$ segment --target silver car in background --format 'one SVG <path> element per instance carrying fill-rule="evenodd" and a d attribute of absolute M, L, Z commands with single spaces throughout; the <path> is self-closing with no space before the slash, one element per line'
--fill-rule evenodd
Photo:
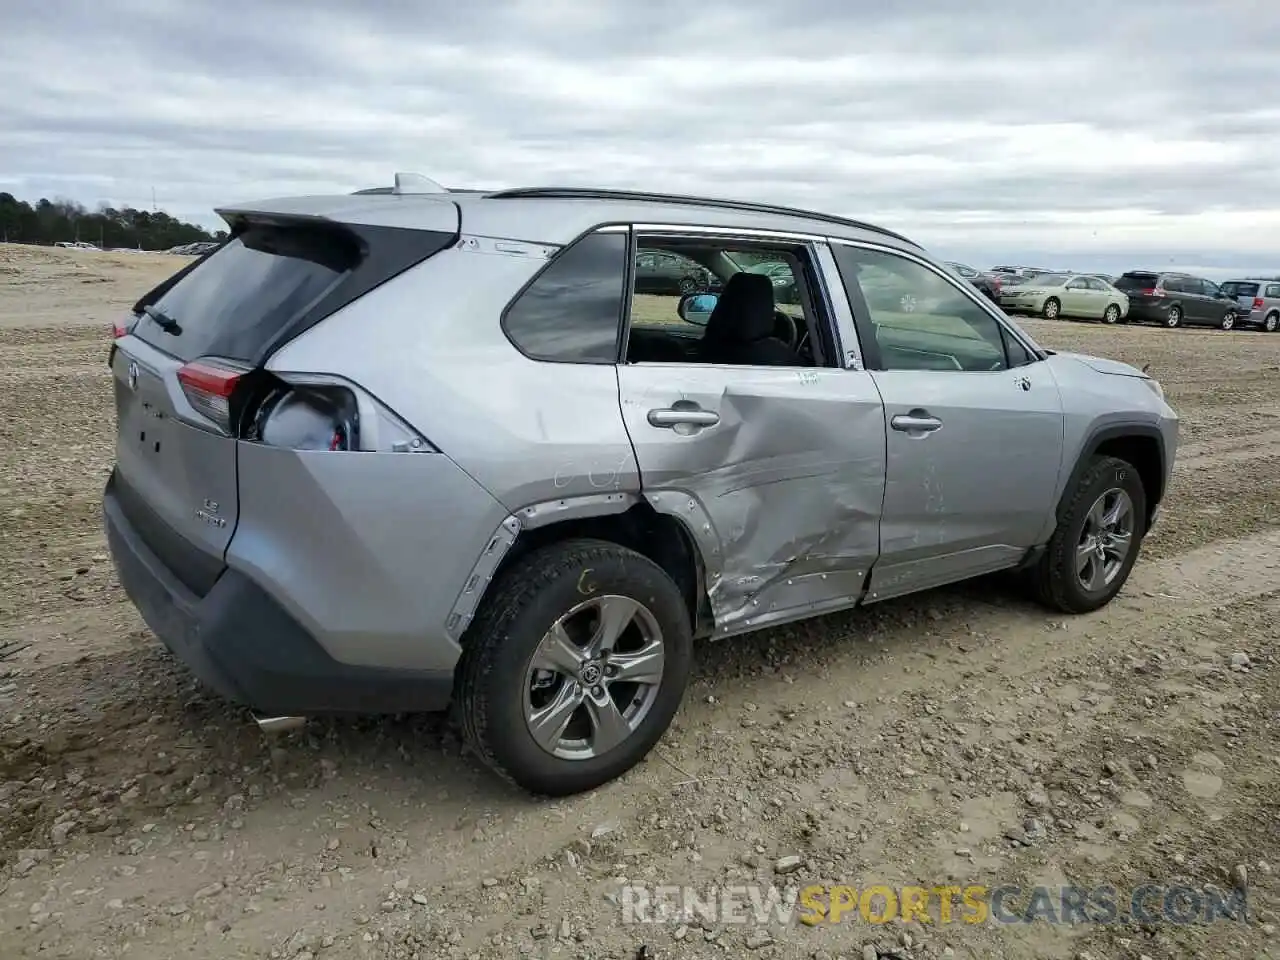
<path fill-rule="evenodd" d="M 1219 284 L 1221 292 L 1235 298 L 1240 308 L 1236 325 L 1257 327 L 1267 332 L 1275 332 L 1280 326 L 1280 278 L 1229 280 Z"/>

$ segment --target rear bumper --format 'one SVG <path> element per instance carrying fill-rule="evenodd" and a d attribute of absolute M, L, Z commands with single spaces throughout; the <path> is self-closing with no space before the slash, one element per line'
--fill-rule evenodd
<path fill-rule="evenodd" d="M 450 701 L 453 676 L 451 671 L 426 671 L 345 664 L 333 659 L 318 642 L 262 588 L 238 570 L 225 569 L 205 596 L 198 597 L 185 587 L 146 545 L 119 505 L 114 472 L 104 492 L 104 519 L 109 548 L 123 588 L 151 630 L 196 677 L 219 694 L 264 714 L 301 715 L 324 713 L 393 713 L 443 710 Z"/>

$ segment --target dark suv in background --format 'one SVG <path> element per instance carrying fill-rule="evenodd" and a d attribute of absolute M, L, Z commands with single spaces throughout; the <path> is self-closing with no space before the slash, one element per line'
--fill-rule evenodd
<path fill-rule="evenodd" d="M 1128 320 L 1133 323 L 1158 323 L 1169 328 L 1184 326 L 1214 326 L 1224 330 L 1232 330 L 1241 314 L 1237 300 L 1211 281 L 1185 273 L 1145 271 L 1127 271 L 1116 280 L 1114 286 L 1127 295 L 1130 305 Z"/>

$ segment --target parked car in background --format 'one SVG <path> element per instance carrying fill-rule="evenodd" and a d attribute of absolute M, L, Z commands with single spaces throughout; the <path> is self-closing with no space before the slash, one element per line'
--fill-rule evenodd
<path fill-rule="evenodd" d="M 175 246 L 168 249 L 166 253 L 177 255 L 196 256 L 202 256 L 216 249 L 221 244 L 216 241 L 200 241 Z"/>
<path fill-rule="evenodd" d="M 1116 280 L 1116 287 L 1128 297 L 1130 302 L 1130 320 L 1145 323 L 1157 323 L 1171 329 L 1183 326 L 1214 326 L 1224 330 L 1232 329 L 1243 312 L 1235 297 L 1223 291 L 1212 281 L 1186 273 L 1133 270 L 1123 274 Z"/>
<path fill-rule="evenodd" d="M 636 258 L 636 293 L 656 295 L 679 295 L 714 291 L 719 289 L 716 277 L 707 269 L 689 258 L 674 252 L 645 251 Z"/>
<path fill-rule="evenodd" d="M 1224 281 L 1219 287 L 1228 297 L 1234 297 L 1242 312 L 1237 321 L 1241 325 L 1256 326 L 1268 332 L 1275 332 L 1280 325 L 1280 280 L 1254 279 Z"/>
<path fill-rule="evenodd" d="M 983 275 L 999 284 L 1001 290 L 1006 288 L 1025 284 L 1030 278 L 1021 274 L 1003 273 L 992 271 L 986 271 Z"/>
<path fill-rule="evenodd" d="M 1009 274 L 1024 277 L 1029 277 L 1060 272 L 1041 267 L 1015 266 L 1006 266 L 993 266 L 990 272 L 1000 274 Z"/>
<path fill-rule="evenodd" d="M 1002 286 L 1002 281 L 998 275 L 983 273 L 970 266 L 958 262 L 944 261 L 945 265 L 954 270 L 957 274 L 971 283 L 985 295 L 994 302 L 999 302 L 999 297 Z"/>
<path fill-rule="evenodd" d="M 799 294 L 792 267 L 787 263 L 775 261 L 754 264 L 745 268 L 747 272 L 756 273 L 768 276 L 774 288 L 775 303 L 795 304 L 799 302 Z M 718 291 L 720 286 L 713 284 Z"/>
<path fill-rule="evenodd" d="M 1064 317 L 1097 320 L 1113 325 L 1125 318 L 1129 311 L 1129 301 L 1125 294 L 1093 276 L 1078 274 L 1045 274 L 1031 278 L 1024 284 L 1005 290 L 1001 298 L 1001 305 L 1007 312 L 1039 314 L 1049 320 Z"/>

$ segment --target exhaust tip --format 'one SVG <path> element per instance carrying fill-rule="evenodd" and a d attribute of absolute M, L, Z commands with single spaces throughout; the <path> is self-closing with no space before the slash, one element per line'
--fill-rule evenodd
<path fill-rule="evenodd" d="M 255 717 L 255 722 L 262 732 L 272 734 L 285 732 L 298 729 L 305 725 L 307 721 L 305 717 L 286 716 L 268 717 Z"/>

